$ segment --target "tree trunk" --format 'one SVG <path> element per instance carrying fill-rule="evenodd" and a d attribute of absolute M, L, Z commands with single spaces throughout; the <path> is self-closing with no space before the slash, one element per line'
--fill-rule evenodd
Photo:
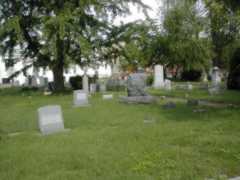
<path fill-rule="evenodd" d="M 64 74 L 63 76 L 64 70 L 64 43 L 60 38 L 59 34 L 58 33 L 56 42 L 57 54 L 57 58 L 53 67 L 52 72 L 53 70 L 54 84 L 54 90 L 55 92 L 59 92 L 64 91 L 65 87 L 64 86 Z"/>
<path fill-rule="evenodd" d="M 59 92 L 64 91 L 65 87 L 64 89 L 64 78 L 63 73 L 64 69 L 63 71 L 63 66 L 62 66 L 58 64 L 58 65 L 54 67 L 52 71 L 53 71 L 54 83 L 54 90 L 55 92 Z"/>

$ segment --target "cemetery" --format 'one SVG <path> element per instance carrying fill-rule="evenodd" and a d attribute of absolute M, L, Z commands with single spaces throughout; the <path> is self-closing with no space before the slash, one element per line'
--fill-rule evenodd
<path fill-rule="evenodd" d="M 0 157 L 0 180 L 51 180 L 55 179 L 66 180 L 159 180 L 240 180 L 240 40 L 240 4 L 236 1 L 215 1 L 199 0 L 194 1 L 178 0 L 155 0 L 85 1 L 7 1 L 0 4 Z"/>

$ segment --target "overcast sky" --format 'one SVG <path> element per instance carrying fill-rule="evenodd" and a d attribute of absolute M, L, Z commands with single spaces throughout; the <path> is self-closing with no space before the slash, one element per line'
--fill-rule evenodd
<path fill-rule="evenodd" d="M 142 19 L 145 19 L 145 15 L 140 11 L 139 12 L 138 8 L 132 5 L 130 7 L 132 13 L 133 14 L 124 18 L 123 17 L 119 18 L 116 19 L 114 23 L 118 25 L 122 22 L 125 23 L 127 23 Z M 150 18 L 155 18 L 157 17 L 157 13 L 160 5 L 161 5 L 161 0 L 142 0 L 142 2 L 150 7 L 151 7 L 152 10 L 148 10 L 148 15 L 149 13 Z"/>

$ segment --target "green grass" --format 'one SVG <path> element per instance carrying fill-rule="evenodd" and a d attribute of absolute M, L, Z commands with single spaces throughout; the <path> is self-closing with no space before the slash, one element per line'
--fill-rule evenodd
<path fill-rule="evenodd" d="M 7 180 L 80 180 L 153 180 L 202 180 L 208 177 L 215 177 L 224 174 L 230 177 L 240 175 L 240 126 L 240 109 L 211 108 L 205 113 L 193 113 L 193 109 L 179 102 L 176 109 L 166 110 L 162 109 L 162 102 L 152 105 L 127 105 L 118 103 L 117 98 L 110 101 L 102 101 L 100 94 L 91 98 L 91 107 L 85 108 L 72 108 L 72 95 L 44 96 L 37 92 L 33 93 L 29 92 L 23 94 L 16 91 L 1 91 L 0 96 L 0 132 L 1 136 L 0 145 L 0 179 Z M 47 136 L 39 135 L 37 125 L 37 108 L 50 104 L 58 104 L 62 106 L 66 128 L 72 129 L 68 132 Z M 156 123 L 144 123 L 145 118 L 154 119 Z M 9 137 L 9 133 L 22 132 L 21 134 Z"/>
<path fill-rule="evenodd" d="M 240 105 L 240 91 L 228 90 L 222 90 L 221 93 L 214 95 L 210 95 L 207 90 L 195 89 L 191 91 L 185 90 L 175 89 L 170 91 L 162 90 L 150 89 L 149 91 L 152 95 L 159 96 L 165 96 L 181 98 L 196 99 L 204 100 L 222 103 L 231 103 L 235 104 Z"/>

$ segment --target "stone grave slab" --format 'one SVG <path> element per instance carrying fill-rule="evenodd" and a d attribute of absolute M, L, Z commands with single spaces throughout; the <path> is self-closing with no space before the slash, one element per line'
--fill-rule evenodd
<path fill-rule="evenodd" d="M 90 85 L 90 93 L 96 93 L 97 91 L 97 84 L 93 83 L 91 84 Z"/>
<path fill-rule="evenodd" d="M 75 107 L 88 106 L 89 106 L 88 97 L 88 93 L 87 93 L 83 90 L 76 90 L 75 92 L 74 90 L 73 97 L 73 102 Z"/>
<path fill-rule="evenodd" d="M 113 94 L 107 94 L 102 96 L 103 100 L 109 100 L 113 99 Z"/>
<path fill-rule="evenodd" d="M 43 135 L 47 135 L 59 132 L 64 131 L 64 122 L 62 113 L 61 106 L 55 105 L 51 106 L 48 106 L 42 107 L 38 109 L 38 120 L 39 128 L 41 132 Z"/>

